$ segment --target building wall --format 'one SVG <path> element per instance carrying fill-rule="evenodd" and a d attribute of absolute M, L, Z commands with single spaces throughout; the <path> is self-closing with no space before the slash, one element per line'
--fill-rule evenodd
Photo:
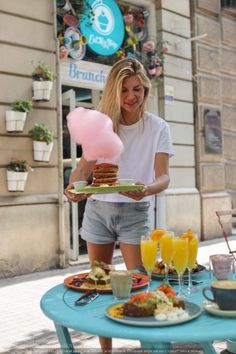
<path fill-rule="evenodd" d="M 193 43 L 193 71 L 194 79 L 195 123 L 196 151 L 197 166 L 197 186 L 201 194 L 202 222 L 202 234 L 204 239 L 221 237 L 221 232 L 219 228 L 215 211 L 225 209 L 230 209 L 233 201 L 235 203 L 236 164 L 235 143 L 236 134 L 235 127 L 235 108 L 236 98 L 235 94 L 236 90 L 235 84 L 236 67 L 235 69 L 236 55 L 235 51 L 236 43 L 235 37 L 236 29 L 236 20 L 235 13 L 221 10 L 219 0 L 206 1 L 198 0 L 196 1 L 191 1 L 192 17 L 192 24 L 193 36 L 198 36 L 203 34 L 207 34 L 206 36 Z M 220 112 L 221 116 L 222 150 L 221 154 L 210 153 L 205 149 L 206 135 L 206 125 L 204 121 L 204 109 L 212 109 Z"/>
<path fill-rule="evenodd" d="M 192 57 L 190 37 L 191 37 L 191 24 L 189 0 L 174 1 L 172 0 L 157 1 L 157 14 L 158 34 L 159 38 L 167 42 L 168 51 L 164 66 L 164 81 L 159 90 L 159 104 L 160 114 L 167 120 L 170 125 L 175 152 L 175 156 L 170 159 L 170 175 L 171 179 L 170 188 L 165 192 L 166 200 L 166 223 L 168 228 L 175 230 L 177 235 L 191 228 L 200 235 L 201 216 L 199 192 L 196 187 L 196 179 L 195 170 L 196 166 L 195 153 L 194 122 L 193 90 L 192 77 Z M 174 100 L 170 103 L 165 98 L 165 86 L 171 86 L 174 90 Z"/>
<path fill-rule="evenodd" d="M 46 123 L 51 130 L 58 134 L 58 120 L 56 84 L 54 84 L 51 100 L 47 102 L 34 102 L 33 111 L 28 115 L 23 133 L 7 133 L 5 126 L 5 112 L 12 101 L 22 99 L 30 99 L 32 95 L 32 82 L 31 73 L 39 61 L 46 63 L 52 71 L 56 72 L 56 43 L 54 31 L 53 0 L 42 0 L 39 5 L 37 0 L 8 1 L 0 0 L 0 43 L 1 49 L 0 72 L 1 91 L 0 96 L 0 219 L 1 228 L 0 249 L 0 277 L 5 276 L 26 273 L 36 270 L 40 270 L 58 266 L 59 262 L 58 253 L 63 253 L 60 247 L 63 243 L 59 240 L 60 230 L 60 225 L 65 225 L 63 232 L 67 232 L 68 226 L 64 214 L 67 208 L 59 197 L 59 174 L 58 155 L 60 139 L 55 142 L 50 162 L 46 163 L 34 162 L 33 157 L 32 141 L 28 135 L 29 129 L 37 122 Z M 8 192 L 6 178 L 6 166 L 12 158 L 26 159 L 35 171 L 30 172 L 24 192 Z"/>

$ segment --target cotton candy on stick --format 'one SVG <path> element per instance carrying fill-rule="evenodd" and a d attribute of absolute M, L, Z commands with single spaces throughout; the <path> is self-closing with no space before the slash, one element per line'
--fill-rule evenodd
<path fill-rule="evenodd" d="M 82 145 L 83 150 L 83 154 L 86 160 L 90 161 L 91 160 L 95 160 L 105 158 L 111 160 L 116 160 L 120 155 L 123 149 L 123 145 L 118 135 L 113 132 L 107 131 L 108 132 L 104 131 L 100 134 L 92 141 L 87 141 L 83 144 Z"/>
<path fill-rule="evenodd" d="M 123 144 L 120 139 L 118 135 L 113 131 L 113 125 L 111 119 L 106 115 L 100 112 L 79 107 L 73 111 L 68 114 L 67 119 L 68 128 L 72 139 L 77 143 L 82 145 L 83 152 L 84 156 L 88 161 L 103 158 L 115 160 L 119 157 L 123 149 Z"/>

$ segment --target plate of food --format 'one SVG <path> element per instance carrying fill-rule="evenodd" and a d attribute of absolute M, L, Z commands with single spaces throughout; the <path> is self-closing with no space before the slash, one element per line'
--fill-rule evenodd
<path fill-rule="evenodd" d="M 150 292 L 141 292 L 130 297 L 129 301 L 122 303 L 117 303 L 110 306 L 106 309 L 106 314 L 110 319 L 128 325 L 151 327 L 169 326 L 184 323 L 192 320 L 201 315 L 202 309 L 199 305 L 177 298 L 174 290 L 166 292 L 166 289 L 161 290 L 161 286 L 154 291 Z"/>
<path fill-rule="evenodd" d="M 82 188 L 76 189 L 78 190 L 73 189 L 69 190 L 71 193 L 76 194 L 97 194 L 112 193 L 121 192 L 138 191 L 142 189 L 143 187 L 143 185 L 138 185 L 132 184 L 134 185 L 126 184 L 128 185 L 123 184 L 111 185 L 105 184 L 98 186 L 88 185 Z"/>
<path fill-rule="evenodd" d="M 164 263 L 161 261 L 157 261 L 155 264 L 154 269 L 152 273 L 152 279 L 163 279 L 165 276 L 165 270 Z M 192 275 L 193 277 L 198 275 L 205 271 L 206 271 L 206 267 L 197 263 L 196 263 L 195 267 L 192 271 Z M 169 270 L 168 275 L 172 277 L 170 278 L 178 278 L 177 274 L 173 266 L 171 266 Z M 183 275 L 183 277 L 188 277 L 188 271 L 186 270 Z M 146 272 L 144 267 L 142 266 L 141 265 L 140 270 L 145 273 Z"/>
<path fill-rule="evenodd" d="M 64 284 L 68 287 L 78 291 L 82 291 L 82 292 L 91 290 L 96 289 L 100 293 L 112 293 L 110 277 L 109 272 L 114 269 L 114 267 L 103 262 L 95 261 L 90 272 L 83 273 L 70 276 L 64 279 Z M 139 289 L 148 285 L 148 276 L 144 274 L 132 273 L 132 287 L 131 291 Z"/>

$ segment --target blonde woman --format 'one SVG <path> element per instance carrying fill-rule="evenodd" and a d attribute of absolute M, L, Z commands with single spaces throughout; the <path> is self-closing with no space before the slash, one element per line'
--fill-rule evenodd
<path fill-rule="evenodd" d="M 106 114 L 112 119 L 114 132 L 118 133 L 124 145 L 124 149 L 118 161 L 105 161 L 117 164 L 119 168 L 119 178 L 133 178 L 137 184 L 143 184 L 142 190 L 130 192 L 111 194 L 98 194 L 89 196 L 86 205 L 81 232 L 81 237 L 86 240 L 89 259 L 91 264 L 96 260 L 103 261 L 111 265 L 115 243 L 119 242 L 120 249 L 127 269 L 135 269 L 141 264 L 140 247 L 141 235 L 150 233 L 148 212 L 152 196 L 161 192 L 169 186 L 169 157 L 173 155 L 169 125 L 161 118 L 145 111 L 148 96 L 151 88 L 151 84 L 144 68 L 140 62 L 134 59 L 125 59 L 116 63 L 112 68 L 108 76 L 102 97 L 98 107 L 99 111 Z M 88 162 L 82 157 L 80 161 L 70 177 L 70 183 L 66 190 L 66 195 L 71 201 L 78 202 L 88 197 L 84 195 L 75 196 L 69 193 L 73 181 L 80 180 L 87 180 L 91 173 L 95 163 L 102 163 L 102 160 Z M 99 338 L 103 353 L 111 352 L 112 343 L 110 338 Z"/>

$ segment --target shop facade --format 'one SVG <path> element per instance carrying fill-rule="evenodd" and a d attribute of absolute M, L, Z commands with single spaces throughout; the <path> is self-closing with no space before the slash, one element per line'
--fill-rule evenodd
<path fill-rule="evenodd" d="M 194 70 L 207 72 L 196 64 L 196 52 L 192 51 L 193 42 L 200 48 L 205 46 L 205 38 L 201 36 L 206 27 L 193 27 L 193 19 L 200 15 L 202 2 L 193 8 L 190 0 L 182 0 L 182 2 L 145 0 L 127 1 L 90 1 L 91 12 L 86 15 L 90 22 L 89 15 L 93 14 L 97 28 L 106 34 L 116 26 L 115 20 L 111 27 L 111 16 L 115 13 L 114 19 L 121 19 L 119 36 L 113 38 L 113 42 L 105 42 L 106 37 L 87 32 L 73 23 L 80 2 L 43 0 L 39 6 L 33 0 L 31 9 L 27 0 L 7 2 L 0 0 L 0 15 L 4 30 L 0 33 L 0 39 L 3 55 L 1 62 L 1 92 L 0 108 L 1 112 L 0 135 L 1 142 L 0 167 L 1 185 L 0 210 L 1 228 L 0 251 L 0 277 L 4 277 L 57 267 L 65 267 L 70 260 L 79 262 L 79 231 L 84 205 L 70 205 L 63 193 L 70 172 L 81 155 L 81 148 L 70 141 L 66 125 L 66 114 L 79 105 L 88 108 L 96 108 L 101 95 L 106 77 L 114 61 L 119 59 L 114 55 L 120 50 L 119 56 L 125 56 L 129 53 L 143 55 L 139 48 L 148 41 L 165 44 L 164 73 L 152 79 L 153 88 L 149 104 L 150 111 L 163 117 L 170 125 L 175 151 L 175 155 L 171 160 L 170 170 L 171 182 L 169 189 L 154 200 L 151 215 L 152 227 L 164 227 L 175 230 L 177 234 L 191 227 L 204 239 L 221 236 L 214 213 L 214 209 L 225 209 L 231 206 L 231 202 L 234 198 L 235 184 L 231 178 L 214 187 L 215 173 L 210 167 L 220 165 L 229 177 L 228 168 L 234 172 L 235 156 L 227 149 L 228 139 L 235 142 L 234 133 L 229 125 L 224 128 L 224 144 L 220 155 L 209 154 L 206 161 L 198 154 L 201 131 L 198 124 L 202 119 L 195 115 L 196 107 L 202 107 L 201 96 L 196 96 Z M 5 112 L 12 101 L 32 97 L 32 74 L 34 63 L 44 62 L 57 74 L 49 101 L 33 101 L 33 109 L 27 118 L 23 132 L 6 133 Z M 38 122 L 46 123 L 57 136 L 49 163 L 34 161 L 32 150 L 32 140 L 27 132 Z M 6 167 L 12 157 L 27 160 L 34 171 L 29 172 L 24 192 L 9 192 L 7 188 Z M 123 23 L 128 8 L 141 16 L 135 20 L 140 20 L 138 28 L 131 27 L 140 40 L 136 41 L 127 31 Z M 222 108 L 234 111 L 234 96 L 229 103 L 227 99 L 224 106 L 218 103 L 213 107 L 218 113 Z M 207 165 L 212 174 L 201 179 L 201 166 Z M 113 55 L 95 47 L 102 43 L 113 50 Z M 222 11 L 218 0 L 214 0 L 210 6 L 218 5 L 215 17 L 220 21 L 218 16 Z M 212 100 L 197 111 L 207 115 L 206 109 L 211 109 Z M 153 69 L 153 62 L 148 58 L 142 58 L 149 69 Z M 235 53 L 233 38 L 226 48 Z M 234 15 L 230 15 L 230 28 L 235 28 Z M 232 76 L 235 68 L 232 63 L 230 70 Z M 235 125 L 233 112 L 230 121 Z M 21 36 L 15 36 L 16 30 Z M 224 71 L 224 77 L 230 74 Z M 207 228 L 210 219 L 211 228 Z M 36 4 L 40 9 L 35 11 Z M 198 37 L 195 43 L 193 37 Z M 91 42 L 88 47 L 88 37 Z"/>

